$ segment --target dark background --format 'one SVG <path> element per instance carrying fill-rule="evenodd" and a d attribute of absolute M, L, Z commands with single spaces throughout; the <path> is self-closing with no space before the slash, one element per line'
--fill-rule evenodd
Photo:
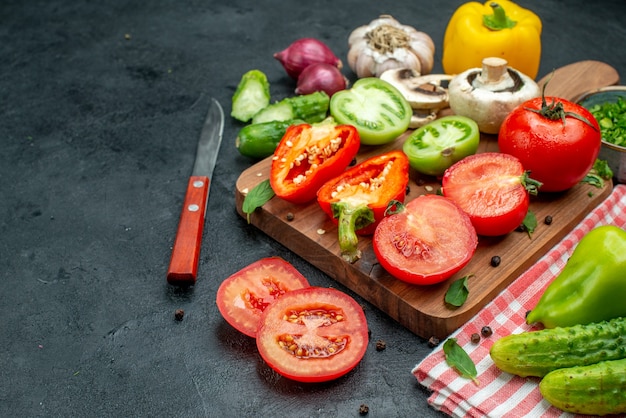
<path fill-rule="evenodd" d="M 292 94 L 295 86 L 272 55 L 300 37 L 323 39 L 346 64 L 347 38 L 351 30 L 385 13 L 430 34 L 437 46 L 435 72 L 441 72 L 441 46 L 446 23 L 461 1 L 266 1 L 232 0 L 68 1 L 2 0 L 0 10 L 0 416 L 193 416 L 357 416 L 360 404 L 368 404 L 371 417 L 438 416 L 426 403 L 427 394 L 409 371 L 432 350 L 427 343 L 240 218 L 234 209 L 235 180 L 253 162 L 239 155 L 233 142 L 241 125 L 229 117 L 231 97 L 242 73 L 255 67 L 267 73 L 275 101 Z M 277 254 L 294 264 L 314 285 L 339 287 L 364 305 L 371 332 L 370 346 L 360 365 L 349 374 L 331 383 L 312 385 L 290 382 L 271 371 L 259 357 L 253 340 L 238 333 L 222 319 L 215 305 L 216 290 L 223 279 L 259 258 Z M 621 0 L 594 2 L 586 0 L 519 1 L 543 18 L 543 52 L 539 78 L 559 66 L 586 59 L 604 60 L 626 75 L 625 20 L 626 4 Z M 187 181 L 210 95 L 220 100 L 226 114 L 224 136 L 212 184 L 197 286 L 187 293 L 167 286 L 165 276 Z M 174 321 L 174 311 L 181 307 L 187 314 L 182 322 Z M 375 351 L 375 341 L 381 339 L 388 343 L 385 351 Z M 344 73 L 354 81 L 347 64 Z"/>

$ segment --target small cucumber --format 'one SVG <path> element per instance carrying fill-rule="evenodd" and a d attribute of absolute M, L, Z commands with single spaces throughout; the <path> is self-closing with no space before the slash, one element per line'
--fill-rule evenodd
<path fill-rule="evenodd" d="M 252 120 L 252 124 L 257 124 L 276 121 L 280 121 L 282 122 L 291 120 L 296 117 L 293 108 L 290 103 L 285 100 L 281 100 L 281 101 L 270 104 L 257 113 Z"/>
<path fill-rule="evenodd" d="M 262 109 L 269 105 L 270 99 L 270 85 L 265 74 L 259 70 L 254 69 L 247 72 L 243 75 L 232 98 L 232 105 L 231 116 L 236 119 L 242 122 L 247 122 Z"/>
<path fill-rule="evenodd" d="M 273 121 L 286 121 L 294 119 L 301 119 L 309 123 L 314 123 L 322 121 L 327 117 L 330 100 L 329 96 L 323 92 L 315 92 L 310 94 L 291 97 L 286 98 L 280 101 L 270 104 L 256 114 L 251 122 L 254 124 Z"/>
<path fill-rule="evenodd" d="M 235 144 L 240 153 L 245 156 L 257 159 L 265 158 L 273 154 L 278 144 L 284 135 L 288 127 L 293 124 L 304 123 L 300 120 L 291 120 L 287 121 L 273 121 L 247 125 L 239 131 Z"/>
<path fill-rule="evenodd" d="M 294 110 L 294 114 L 296 118 L 302 119 L 310 123 L 320 122 L 326 118 L 329 110 L 330 98 L 324 91 L 319 91 L 310 94 L 291 97 L 285 100 L 288 100 Z"/>
<path fill-rule="evenodd" d="M 578 414 L 601 415 L 626 413 L 626 359 L 604 361 L 590 365 L 559 369 L 548 373 L 541 381 L 539 386 L 542 396 L 554 406 L 564 411 Z"/>
<path fill-rule="evenodd" d="M 541 377 L 554 370 L 568 367 L 588 365 L 607 360 L 614 360 L 626 358 L 626 318 L 616 318 L 609 321 L 566 327 L 561 327 L 505 336 L 494 342 L 490 350 L 490 355 L 496 366 L 503 371 L 524 377 L 529 376 L 537 376 Z"/>

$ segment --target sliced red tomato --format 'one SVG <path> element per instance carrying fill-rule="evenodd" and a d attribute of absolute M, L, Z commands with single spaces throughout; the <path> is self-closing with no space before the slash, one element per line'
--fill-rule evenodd
<path fill-rule="evenodd" d="M 397 213 L 388 216 L 381 221 L 376 229 L 373 239 L 373 249 L 382 267 L 395 277 L 408 283 L 424 285 L 434 284 L 445 280 L 460 270 L 469 262 L 475 251 L 478 243 L 477 235 L 467 214 L 448 198 L 436 195 L 422 195 L 412 200 Z"/>
<path fill-rule="evenodd" d="M 363 309 L 354 299 L 344 293 L 332 288 L 310 287 L 289 292 L 267 308 L 263 315 L 257 335 L 257 346 L 261 356 L 268 365 L 279 374 L 292 380 L 304 382 L 319 382 L 333 380 L 349 372 L 359 363 L 365 354 L 368 342 L 368 328 Z"/>
<path fill-rule="evenodd" d="M 504 235 L 513 231 L 522 223 L 528 211 L 530 199 L 529 195 L 531 191 L 535 195 L 540 184 L 528 178 L 520 160 L 511 155 L 500 153 L 482 153 L 467 157 L 451 166 L 444 174 L 442 181 L 442 194 L 452 200 L 469 215 L 478 235 L 493 236 Z"/>
<path fill-rule="evenodd" d="M 280 257 L 267 257 L 259 260 L 238 271 L 223 281 L 218 290 L 216 300 L 219 311 L 227 322 L 236 329 L 245 334 L 254 338 L 263 312 L 270 304 L 291 290 L 305 288 L 309 286 L 308 280 L 289 263 Z"/>

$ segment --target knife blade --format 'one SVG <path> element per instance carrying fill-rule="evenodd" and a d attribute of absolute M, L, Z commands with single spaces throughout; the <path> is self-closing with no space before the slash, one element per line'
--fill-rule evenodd
<path fill-rule="evenodd" d="M 223 134 L 224 114 L 221 106 L 217 100 L 212 97 L 209 109 L 198 142 L 194 165 L 188 181 L 186 192 L 167 274 L 168 283 L 178 286 L 189 286 L 195 284 L 197 276 L 199 258 L 209 192 L 213 173 Z"/>

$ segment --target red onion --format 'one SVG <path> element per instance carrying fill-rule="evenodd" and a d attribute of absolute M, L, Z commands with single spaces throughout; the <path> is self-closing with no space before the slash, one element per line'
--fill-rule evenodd
<path fill-rule="evenodd" d="M 319 40 L 312 38 L 302 38 L 295 41 L 288 47 L 282 51 L 274 54 L 274 58 L 281 62 L 288 75 L 294 79 L 298 79 L 298 77 L 303 70 L 310 65 L 316 63 L 325 63 L 333 65 L 339 68 L 343 67 L 340 59 L 336 57 L 329 47 Z"/>
<path fill-rule="evenodd" d="M 298 78 L 297 86 L 295 92 L 297 94 L 309 94 L 318 91 L 323 91 L 331 97 L 337 91 L 343 90 L 347 87 L 348 81 L 337 67 L 333 65 L 325 63 L 316 63 L 308 66 L 303 70 Z"/>

